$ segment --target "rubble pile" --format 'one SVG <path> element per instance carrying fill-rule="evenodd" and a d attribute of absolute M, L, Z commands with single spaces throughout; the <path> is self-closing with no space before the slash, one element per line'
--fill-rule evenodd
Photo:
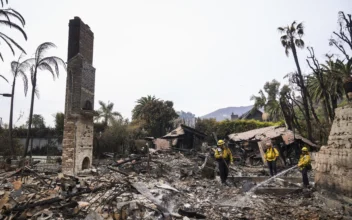
<path fill-rule="evenodd" d="M 89 220 L 112 219 L 250 219 L 342 219 L 343 212 L 339 210 L 327 210 L 319 199 L 313 190 L 305 190 L 285 195 L 277 196 L 269 194 L 256 194 L 246 192 L 256 183 L 236 181 L 230 182 L 230 186 L 222 186 L 218 177 L 206 179 L 202 175 L 202 169 L 207 168 L 216 172 L 215 167 L 208 167 L 207 159 L 202 156 L 196 155 L 188 157 L 181 153 L 167 152 L 153 152 L 150 156 L 142 155 L 132 155 L 128 158 L 116 161 L 112 160 L 103 162 L 94 169 L 87 170 L 76 176 L 63 175 L 60 171 L 47 173 L 33 166 L 26 166 L 15 171 L 0 173 L 0 195 L 1 219 L 84 219 Z M 252 172 L 257 175 L 262 174 L 263 168 L 238 167 L 234 165 L 231 169 L 229 180 L 231 181 L 231 176 L 240 173 L 247 175 Z M 272 181 L 265 186 L 274 189 L 286 185 L 281 181 Z"/>

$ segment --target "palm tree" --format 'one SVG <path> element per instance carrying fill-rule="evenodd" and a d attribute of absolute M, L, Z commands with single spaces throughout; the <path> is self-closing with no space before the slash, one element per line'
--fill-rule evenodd
<path fill-rule="evenodd" d="M 278 100 L 271 100 L 269 101 L 268 101 L 265 108 L 265 113 L 266 111 L 269 115 L 272 121 L 276 122 L 279 121 L 283 118 L 283 113 L 280 104 Z"/>
<path fill-rule="evenodd" d="M 263 91 L 261 90 L 258 92 L 260 96 L 258 96 L 252 95 L 250 99 L 252 102 L 254 99 L 254 105 L 253 110 L 259 110 L 261 108 L 265 107 L 266 103 L 267 103 L 267 99 Z"/>
<path fill-rule="evenodd" d="M 132 111 L 132 118 L 135 119 L 139 119 L 143 118 L 144 112 L 145 107 L 150 103 L 160 100 L 154 97 L 156 96 L 147 95 L 149 96 L 145 97 L 142 97 L 136 101 L 137 103 L 137 104 Z"/>
<path fill-rule="evenodd" d="M 98 119 L 101 118 L 103 118 L 103 123 L 105 126 L 105 127 L 112 123 L 114 120 L 115 122 L 115 117 L 120 117 L 122 118 L 121 114 L 118 112 L 113 112 L 114 103 L 110 103 L 109 100 L 107 104 L 102 101 L 99 101 L 100 106 L 101 106 L 99 110 L 98 111 L 98 115 L 99 113 Z"/>
<path fill-rule="evenodd" d="M 352 58 L 348 60 L 346 64 L 339 60 L 337 62 L 338 67 L 338 71 L 343 81 L 343 83 L 347 82 L 347 81 L 351 80 L 352 76 Z M 347 100 L 349 99 L 347 93 L 346 94 Z M 351 20 L 351 17 L 350 18 Z"/>
<path fill-rule="evenodd" d="M 323 71 L 324 75 L 326 78 L 326 88 L 328 92 L 330 98 L 331 99 L 326 102 L 331 103 L 331 105 L 333 110 L 337 108 L 337 104 L 338 100 L 342 98 L 344 93 L 344 90 L 342 86 L 343 84 L 343 74 L 345 67 L 345 66 L 342 61 L 341 61 L 337 59 L 336 61 L 330 60 L 326 61 L 326 64 L 321 64 Z"/>
<path fill-rule="evenodd" d="M 302 98 L 305 115 L 307 126 L 308 138 L 312 141 L 312 128 L 310 115 L 308 101 L 308 96 L 309 96 L 302 73 L 298 59 L 296 47 L 301 49 L 304 48 L 304 41 L 301 39 L 304 34 L 304 27 L 302 23 L 297 24 L 295 21 L 292 24 L 285 27 L 279 27 L 278 30 L 281 34 L 283 34 L 280 38 L 281 43 L 285 50 L 286 55 L 289 56 L 290 51 L 292 52 L 297 69 L 299 82 L 298 80 L 297 85 L 301 88 Z"/>
<path fill-rule="evenodd" d="M 253 110 L 264 108 L 264 111 L 269 114 L 270 120 L 274 121 L 278 121 L 282 119 L 283 115 L 283 113 L 280 104 L 280 92 L 279 94 L 280 83 L 276 80 L 275 79 L 269 82 L 266 82 L 263 88 L 267 96 L 264 94 L 263 90 L 259 90 L 259 96 L 256 96 L 252 95 L 251 100 L 254 100 L 254 105 Z"/>
<path fill-rule="evenodd" d="M 0 25 L 4 25 L 10 27 L 8 28 L 13 28 L 20 32 L 27 41 L 27 36 L 23 29 L 22 28 L 25 24 L 25 20 L 20 13 L 13 9 L 8 8 L 10 9 L 0 9 L 0 16 L 2 16 L 6 18 L 7 19 L 0 19 Z M 11 50 L 14 56 L 15 54 L 15 49 L 14 51 L 13 45 L 23 52 L 21 53 L 26 53 L 24 49 L 14 40 L 4 33 L 0 31 L 0 41 L 2 40 Z M 20 22 L 21 26 L 17 24 L 12 20 L 14 19 Z M 0 58 L 3 62 L 4 60 L 2 55 L 0 51 Z M 2 0 L 1 3 L 2 7 L 4 6 L 4 2 Z M 6 0 L 6 4 L 7 3 L 9 2 Z"/>
<path fill-rule="evenodd" d="M 46 127 L 45 124 L 44 117 L 42 115 L 38 114 L 33 114 L 32 121 L 32 127 L 36 129 L 44 129 Z M 29 118 L 27 122 L 26 122 L 28 126 L 29 122 Z"/>
<path fill-rule="evenodd" d="M 55 77 L 59 77 L 59 67 L 60 65 L 66 69 L 66 65 L 64 61 L 60 58 L 55 56 L 51 56 L 45 57 L 45 52 L 49 49 L 57 46 L 50 42 L 45 42 L 38 46 L 35 53 L 35 57 L 27 60 L 26 62 L 32 64 L 31 69 L 31 79 L 32 85 L 31 102 L 29 119 L 28 126 L 27 136 L 25 145 L 25 149 L 23 157 L 27 157 L 26 156 L 28 149 L 32 122 L 34 105 L 34 97 L 37 92 L 36 86 L 37 84 L 37 73 L 40 71 L 45 71 L 45 70 L 51 73 L 55 81 Z"/>
<path fill-rule="evenodd" d="M 10 110 L 9 127 L 9 133 L 10 143 L 12 154 L 14 157 L 15 155 L 15 151 L 13 145 L 12 133 L 13 121 L 13 113 L 14 101 L 15 93 L 16 81 L 17 77 L 21 77 L 23 81 L 24 91 L 25 96 L 26 96 L 28 89 L 28 79 L 26 73 L 25 73 L 29 67 L 29 64 L 25 62 L 20 62 L 20 61 L 21 56 L 17 61 L 13 61 L 11 64 L 11 71 L 13 75 L 12 93 L 11 100 Z"/>
<path fill-rule="evenodd" d="M 346 64 L 344 64 L 344 62 L 338 59 L 336 62 L 338 70 L 338 71 L 344 79 L 345 78 L 351 77 L 352 73 L 352 58 L 348 60 Z"/>

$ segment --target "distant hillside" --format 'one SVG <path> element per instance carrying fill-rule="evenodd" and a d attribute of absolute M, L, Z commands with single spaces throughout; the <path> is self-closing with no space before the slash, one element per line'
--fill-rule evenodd
<path fill-rule="evenodd" d="M 251 106 L 232 107 L 230 107 L 219 109 L 213 112 L 203 116 L 200 118 L 216 118 L 217 121 L 221 121 L 226 119 L 230 119 L 231 118 L 231 114 L 233 113 L 236 115 L 240 116 L 244 113 L 252 109 L 253 108 L 252 104 Z"/>

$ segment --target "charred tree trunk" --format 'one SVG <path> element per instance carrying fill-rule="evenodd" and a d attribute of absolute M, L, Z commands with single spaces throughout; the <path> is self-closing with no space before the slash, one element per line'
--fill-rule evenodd
<path fill-rule="evenodd" d="M 310 115 L 307 93 L 307 89 L 305 85 L 304 80 L 299 63 L 298 59 L 297 54 L 296 48 L 292 37 L 291 39 L 292 51 L 296 65 L 297 69 L 299 82 L 297 83 L 300 85 L 298 85 L 301 89 L 303 105 L 305 118 L 306 119 L 307 129 L 308 138 L 309 140 L 313 140 L 312 133 L 311 116 Z"/>
<path fill-rule="evenodd" d="M 282 112 L 287 126 L 289 130 L 292 130 L 293 129 L 292 122 L 293 124 L 293 119 L 290 113 L 290 110 L 286 103 L 282 100 L 280 98 L 280 103 L 279 101 L 281 108 Z"/>
<path fill-rule="evenodd" d="M 12 127 L 13 129 L 13 111 L 14 99 L 15 91 L 16 79 L 16 75 L 13 80 L 12 91 L 11 103 L 10 110 L 9 127 L 9 138 L 11 150 L 12 157 L 16 156 L 15 155 L 15 150 L 13 144 L 13 132 Z"/>
<path fill-rule="evenodd" d="M 27 155 L 28 148 L 30 139 L 30 135 L 32 123 L 33 112 L 34 106 L 34 102 L 36 86 L 37 74 L 37 68 L 36 68 L 33 75 L 32 86 L 31 102 L 29 118 L 27 135 L 26 139 L 25 148 L 23 156 L 24 159 Z"/>

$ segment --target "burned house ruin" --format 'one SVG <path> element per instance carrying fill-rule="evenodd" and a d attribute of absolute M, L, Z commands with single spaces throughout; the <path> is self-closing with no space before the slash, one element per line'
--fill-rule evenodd
<path fill-rule="evenodd" d="M 300 154 L 302 146 L 309 146 L 312 151 L 315 151 L 319 149 L 318 146 L 307 139 L 296 133 L 284 127 L 272 126 L 251 130 L 246 132 L 230 134 L 229 136 L 229 145 L 233 150 L 237 156 L 239 156 L 243 164 L 254 165 L 259 164 L 264 161 L 264 148 L 266 142 L 270 142 L 277 148 L 280 153 L 280 158 L 279 165 L 296 164 Z"/>
<path fill-rule="evenodd" d="M 92 65 L 93 61 L 93 53 L 94 35 L 89 26 L 85 24 L 78 16 L 69 21 L 68 53 L 66 91 L 65 110 L 64 133 L 63 142 L 62 165 L 62 171 L 66 174 L 76 174 L 82 170 L 91 168 L 93 147 L 93 117 L 96 113 L 94 109 L 95 75 L 95 69 Z"/>
<path fill-rule="evenodd" d="M 206 136 L 206 134 L 195 129 L 182 124 L 174 130 L 162 137 L 162 139 L 166 139 L 170 141 L 171 143 L 170 145 L 174 148 L 172 149 L 177 149 L 186 151 L 194 149 L 199 149 L 201 146 Z"/>

